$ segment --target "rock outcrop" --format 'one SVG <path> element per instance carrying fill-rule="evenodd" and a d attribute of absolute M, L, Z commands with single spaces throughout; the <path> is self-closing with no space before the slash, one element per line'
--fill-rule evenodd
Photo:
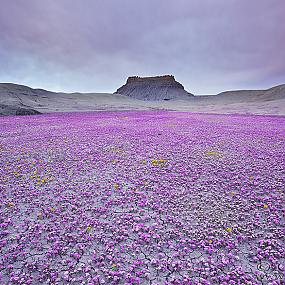
<path fill-rule="evenodd" d="M 1 104 L 0 105 L 0 116 L 13 115 L 31 115 L 42 114 L 38 111 L 33 109 L 28 108 L 24 108 L 17 106 L 12 106 Z"/>
<path fill-rule="evenodd" d="M 149 101 L 171 100 L 174 99 L 185 99 L 192 98 L 194 95 L 185 91 L 183 85 L 175 80 L 174 76 L 170 75 L 163 75 L 165 76 L 146 77 L 142 77 L 134 76 L 128 78 L 126 84 L 119 88 L 114 94 L 119 94 L 142 100 Z"/>

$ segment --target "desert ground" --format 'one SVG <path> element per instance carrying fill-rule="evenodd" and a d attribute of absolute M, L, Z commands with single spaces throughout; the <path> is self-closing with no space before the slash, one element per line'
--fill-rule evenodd
<path fill-rule="evenodd" d="M 284 249 L 285 161 L 285 117 L 273 116 L 203 114 L 168 111 L 120 111 L 116 111 L 39 114 L 35 116 L 4 116 L 0 118 L 0 254 L 0 284 L 142 284 L 205 285 L 250 284 L 279 285 L 284 284 L 284 269 L 285 253 Z M 253 102 L 243 106 L 245 112 L 270 113 L 268 108 L 264 111 L 261 106 Z M 274 102 L 273 108 L 281 114 L 284 106 Z M 229 111 L 221 106 L 213 106 L 212 112 Z M 190 111 L 181 103 L 176 103 L 184 111 Z M 198 110 L 206 111 L 201 100 Z M 239 103 L 230 106 L 234 113 Z M 125 98 L 127 107 L 131 99 Z"/>

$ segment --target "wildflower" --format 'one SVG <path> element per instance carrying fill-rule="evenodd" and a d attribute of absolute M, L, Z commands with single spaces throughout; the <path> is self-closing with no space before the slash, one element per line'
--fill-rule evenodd
<path fill-rule="evenodd" d="M 167 161 L 164 159 L 152 159 L 152 161 L 151 161 L 154 166 L 158 165 L 159 163 L 161 165 L 165 163 Z"/>
<path fill-rule="evenodd" d="M 155 167 L 158 163 L 158 160 L 153 159 L 152 162 L 152 163 Z"/>
<path fill-rule="evenodd" d="M 216 151 L 207 151 L 206 154 L 206 156 L 218 156 L 220 153 Z"/>
<path fill-rule="evenodd" d="M 115 270 L 113 271 L 117 270 L 117 264 L 112 264 L 111 268 L 113 269 L 111 270 Z"/>

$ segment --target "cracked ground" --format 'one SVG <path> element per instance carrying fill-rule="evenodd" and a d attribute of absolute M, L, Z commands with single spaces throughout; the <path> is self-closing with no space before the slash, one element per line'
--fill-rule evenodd
<path fill-rule="evenodd" d="M 111 112 L 52 114 L 33 116 L 0 118 L 0 284 L 126 284 L 130 285 L 141 284 L 206 285 L 249 284 L 284 285 L 285 259 L 284 243 L 285 181 L 285 117 L 195 114 L 184 112 Z"/>

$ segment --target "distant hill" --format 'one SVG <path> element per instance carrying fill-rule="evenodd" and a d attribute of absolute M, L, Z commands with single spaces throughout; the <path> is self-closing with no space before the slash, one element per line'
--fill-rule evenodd
<path fill-rule="evenodd" d="M 159 109 L 196 112 L 219 113 L 239 113 L 285 115 L 285 84 L 277 86 L 264 90 L 249 90 L 231 91 L 223 92 L 217 95 L 205 96 L 195 96 L 185 91 L 182 85 L 175 81 L 174 77 L 170 78 L 162 78 L 152 77 L 148 78 L 148 82 L 154 81 L 155 88 L 150 82 L 148 89 L 144 79 L 131 77 L 127 81 L 134 86 L 140 86 L 138 90 L 150 90 L 151 100 L 143 94 L 135 92 L 131 94 L 139 94 L 138 99 L 128 95 L 101 93 L 59 93 L 48 91 L 41 89 L 34 89 L 26 86 L 9 83 L 0 83 L 0 115 L 29 115 L 41 113 L 62 112 L 94 111 L 111 110 L 155 110 Z M 154 91 L 158 85 L 165 91 L 156 95 Z M 130 85 L 127 83 L 127 90 L 131 91 Z M 126 87 L 122 87 L 117 90 L 122 90 Z"/>
<path fill-rule="evenodd" d="M 26 86 L 9 83 L 0 83 L 0 115 L 17 115 L 21 113 L 32 114 L 56 112 L 96 111 L 105 110 L 120 110 L 143 109 L 147 108 L 143 105 L 142 107 L 139 101 L 122 95 L 117 96 L 109 93 L 71 93 L 53 92 L 40 89 L 34 89 Z"/>
<path fill-rule="evenodd" d="M 221 100 L 225 102 L 236 102 L 234 103 L 243 102 L 263 102 L 282 99 L 285 99 L 285 84 L 281 85 L 280 85 L 264 90 L 246 90 L 228 91 L 220 93 L 216 95 L 207 96 L 203 96 L 205 100 L 209 99 L 214 100 Z"/>
<path fill-rule="evenodd" d="M 146 77 L 142 77 L 134 76 L 128 78 L 126 84 L 119 88 L 115 93 L 127 96 L 141 100 L 150 101 L 170 100 L 177 99 L 190 99 L 194 95 L 186 91 L 185 92 L 183 85 L 175 80 L 174 76 L 170 75 L 162 75 L 164 76 Z"/>

